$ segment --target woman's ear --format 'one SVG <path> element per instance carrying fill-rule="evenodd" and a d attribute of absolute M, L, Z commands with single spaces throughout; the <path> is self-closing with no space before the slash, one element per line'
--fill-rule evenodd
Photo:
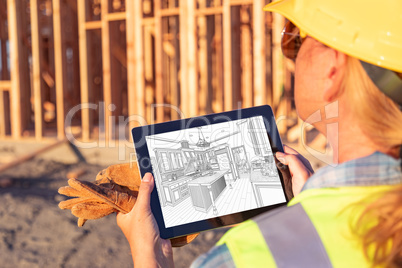
<path fill-rule="evenodd" d="M 342 93 L 341 85 L 344 78 L 346 64 L 347 58 L 346 54 L 333 49 L 331 49 L 331 53 L 329 53 L 328 58 L 328 70 L 326 74 L 324 85 L 324 92 L 323 97 L 325 102 L 332 102 L 339 98 Z"/>

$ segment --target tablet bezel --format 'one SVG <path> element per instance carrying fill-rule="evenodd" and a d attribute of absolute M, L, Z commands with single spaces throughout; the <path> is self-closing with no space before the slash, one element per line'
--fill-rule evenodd
<path fill-rule="evenodd" d="M 137 163 L 142 177 L 148 172 L 153 174 L 152 166 L 150 164 L 150 158 L 146 141 L 145 136 L 158 134 L 185 129 L 225 122 L 241 119 L 245 119 L 258 116 L 262 116 L 273 154 L 278 151 L 283 152 L 283 146 L 277 129 L 275 119 L 271 107 L 268 105 L 254 107 L 207 115 L 155 124 L 132 128 L 132 135 L 137 157 Z M 220 227 L 236 224 L 246 220 L 264 212 L 283 205 L 286 205 L 289 200 L 286 194 L 283 173 L 289 171 L 277 168 L 286 202 L 250 210 L 213 218 L 166 228 L 156 187 L 156 183 L 151 195 L 151 208 L 156 221 L 158 225 L 161 237 L 167 239 L 199 232 Z"/>

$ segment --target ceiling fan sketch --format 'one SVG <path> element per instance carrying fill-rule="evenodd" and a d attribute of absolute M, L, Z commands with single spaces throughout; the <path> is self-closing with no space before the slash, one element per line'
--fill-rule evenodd
<path fill-rule="evenodd" d="M 188 143 L 188 145 L 203 148 L 210 147 L 211 143 L 213 143 L 224 139 L 229 137 L 240 133 L 240 130 L 238 130 L 228 134 L 220 136 L 217 138 L 213 140 L 206 140 L 210 137 L 205 137 L 201 129 L 201 127 L 198 127 L 198 141 L 195 143 Z M 183 140 L 176 140 L 160 137 L 154 136 L 150 136 L 149 138 L 160 141 L 172 143 L 176 143 L 180 144 L 184 141 L 188 142 L 188 141 L 181 139 Z M 192 135 L 193 134 L 188 135 L 191 137 Z"/>

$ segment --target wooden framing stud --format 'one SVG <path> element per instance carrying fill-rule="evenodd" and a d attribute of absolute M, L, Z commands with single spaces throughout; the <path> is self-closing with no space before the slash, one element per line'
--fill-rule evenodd
<path fill-rule="evenodd" d="M 52 0 L 53 12 L 54 41 L 55 65 L 55 76 L 56 98 L 57 122 L 57 137 L 62 140 L 65 136 L 65 131 L 64 127 L 65 119 L 65 113 L 64 100 L 65 96 L 64 94 L 65 82 L 64 73 L 65 71 L 63 51 L 63 31 L 61 19 L 61 15 L 60 0 Z"/>
<path fill-rule="evenodd" d="M 86 18 L 85 16 L 86 12 L 85 1 L 77 1 L 78 32 L 79 40 L 79 52 L 80 71 L 81 105 L 87 105 L 92 99 L 89 97 L 92 95 L 90 91 L 88 77 L 88 61 L 87 57 L 88 53 L 87 45 Z M 88 141 L 90 138 L 90 132 L 92 128 L 92 118 L 90 110 L 91 109 L 85 108 L 81 110 L 82 141 Z"/>
<path fill-rule="evenodd" d="M 30 93 L 28 61 L 28 53 L 26 49 L 24 49 L 23 38 L 20 37 L 25 35 L 26 20 L 25 16 L 20 16 L 17 12 L 21 10 L 23 4 L 21 0 L 7 0 L 7 8 L 9 32 L 10 56 L 10 62 L 11 70 L 10 68 L 11 79 L 10 102 L 11 132 L 13 139 L 20 139 L 22 135 L 23 130 L 27 124 L 30 114 L 30 109 L 21 109 L 21 107 L 29 107 L 30 103 Z"/>
<path fill-rule="evenodd" d="M 94 29 L 98 29 L 102 28 L 102 21 L 89 21 L 91 22 L 86 22 L 84 23 L 85 27 L 87 30 Z"/>
<path fill-rule="evenodd" d="M 110 120 L 112 119 L 113 113 L 111 85 L 111 66 L 110 43 L 110 35 L 109 22 L 106 18 L 108 13 L 109 5 L 109 0 L 101 0 L 102 27 L 102 55 L 103 77 L 103 83 L 104 117 L 105 143 L 106 146 L 109 146 L 109 143 L 113 137 L 112 128 L 111 130 L 112 123 Z"/>
<path fill-rule="evenodd" d="M 44 126 L 43 113 L 43 97 L 42 90 L 43 86 L 42 77 L 42 70 L 41 66 L 42 58 L 42 44 L 40 36 L 39 14 L 38 9 L 38 0 L 30 0 L 31 22 L 31 28 L 32 50 L 32 74 L 34 106 L 35 130 L 35 136 L 37 140 L 41 139 L 43 135 Z"/>
<path fill-rule="evenodd" d="M 230 0 L 223 0 L 223 51 L 224 73 L 224 109 L 227 111 L 232 110 L 233 106 L 232 80 L 232 52 L 231 21 L 231 11 Z"/>
<path fill-rule="evenodd" d="M 253 106 L 253 95 L 252 66 L 252 39 L 251 18 L 250 14 L 251 6 L 242 6 L 240 9 L 240 16 L 241 24 L 240 28 L 241 40 L 241 61 L 242 73 L 241 84 L 242 100 L 242 104 L 244 108 Z"/>
<path fill-rule="evenodd" d="M 281 32 L 284 25 L 284 21 L 283 17 L 279 14 L 274 13 L 273 15 L 272 44 L 272 65 L 276 67 L 272 71 L 272 80 L 273 102 L 272 104 L 274 109 L 279 104 L 280 98 L 282 94 L 282 89 L 284 82 L 284 67 L 282 54 L 281 47 Z"/>
<path fill-rule="evenodd" d="M 6 133 L 6 110 L 4 105 L 5 101 L 5 95 L 4 91 L 0 89 L 0 136 L 1 138 L 5 137 Z"/>
<path fill-rule="evenodd" d="M 266 1 L 262 0 L 255 0 L 253 4 L 253 52 L 254 74 L 254 87 L 255 91 L 254 98 L 254 105 L 261 105 L 266 104 L 266 84 L 265 51 L 264 47 L 265 25 L 265 13 L 262 9 Z"/>
<path fill-rule="evenodd" d="M 188 74 L 187 87 L 183 90 L 188 90 L 190 94 L 190 100 L 193 100 L 189 108 L 189 113 L 184 116 L 190 117 L 198 115 L 198 91 L 197 64 L 197 47 L 196 32 L 195 9 L 195 0 L 190 0 L 192 1 L 188 1 L 187 8 L 187 17 L 182 19 L 187 20 L 187 31 L 183 33 L 187 36 L 187 45 L 188 46 L 186 59 L 187 61 Z"/>

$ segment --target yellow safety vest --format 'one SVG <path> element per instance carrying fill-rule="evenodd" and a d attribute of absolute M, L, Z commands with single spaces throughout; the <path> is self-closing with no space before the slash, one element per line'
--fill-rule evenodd
<path fill-rule="evenodd" d="M 366 187 L 348 187 L 313 189 L 303 191 L 289 202 L 289 206 L 280 208 L 247 221 L 227 232 L 218 243 L 218 245 L 226 244 L 237 267 L 367 267 L 371 266 L 364 254 L 360 239 L 350 228 L 356 221 L 361 214 L 366 204 L 372 202 L 394 186 L 368 186 Z"/>

